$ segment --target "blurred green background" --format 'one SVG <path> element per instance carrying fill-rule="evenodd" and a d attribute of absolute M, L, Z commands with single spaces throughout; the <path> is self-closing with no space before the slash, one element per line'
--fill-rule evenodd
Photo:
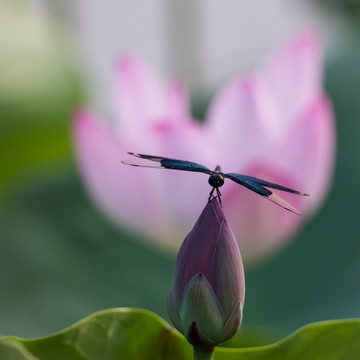
<path fill-rule="evenodd" d="M 107 222 L 88 200 L 78 176 L 72 154 L 70 127 L 70 117 L 75 106 L 84 100 L 84 83 L 70 58 L 68 49 L 56 28 L 45 36 L 26 21 L 26 15 L 19 7 L 15 13 L 0 14 L 1 33 L 0 74 L 0 334 L 27 337 L 38 337 L 60 330 L 87 315 L 101 309 L 120 306 L 139 307 L 151 310 L 167 319 L 166 300 L 172 274 L 175 256 L 160 252 L 136 239 L 136 235 L 114 227 Z M 326 66 L 326 89 L 333 101 L 337 120 L 338 150 L 333 186 L 323 207 L 304 227 L 291 244 L 270 259 L 256 267 L 246 269 L 247 296 L 244 312 L 244 328 L 273 329 L 274 338 L 288 333 L 302 325 L 312 321 L 360 316 L 360 226 L 359 215 L 360 193 L 358 189 L 360 179 L 360 32 L 353 16 L 340 38 L 336 53 L 328 58 Z M 203 114 L 206 108 L 194 103 L 197 114 Z"/>

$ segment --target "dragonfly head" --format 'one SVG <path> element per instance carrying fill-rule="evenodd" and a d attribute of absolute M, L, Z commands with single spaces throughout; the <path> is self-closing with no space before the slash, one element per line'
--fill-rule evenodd
<path fill-rule="evenodd" d="M 224 183 L 224 178 L 222 173 L 218 173 L 216 172 L 212 174 L 211 174 L 208 180 L 208 182 L 213 188 L 217 188 L 221 187 Z"/>

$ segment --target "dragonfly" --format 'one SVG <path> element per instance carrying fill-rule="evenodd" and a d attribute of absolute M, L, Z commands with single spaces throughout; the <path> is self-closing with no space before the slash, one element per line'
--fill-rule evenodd
<path fill-rule="evenodd" d="M 298 195 L 309 196 L 309 195 L 289 188 L 254 177 L 236 173 L 223 173 L 219 164 L 213 171 L 203 165 L 193 162 L 157 156 L 129 152 L 127 153 L 135 157 L 134 159 L 120 161 L 123 163 L 132 166 L 178 170 L 202 173 L 209 175 L 208 182 L 212 189 L 209 195 L 209 202 L 214 196 L 215 191 L 221 205 L 221 193 L 219 189 L 224 183 L 225 179 L 229 179 L 239 184 L 285 209 L 296 214 L 301 215 L 301 212 L 294 207 L 278 195 L 271 191 L 270 189 L 274 189 Z"/>

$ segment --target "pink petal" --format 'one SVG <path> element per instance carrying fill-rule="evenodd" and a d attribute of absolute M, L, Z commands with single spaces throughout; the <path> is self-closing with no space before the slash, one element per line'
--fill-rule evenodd
<path fill-rule="evenodd" d="M 208 125 L 210 133 L 214 136 L 215 142 L 224 154 L 224 159 L 228 159 L 232 162 L 229 165 L 241 167 L 245 166 L 263 153 L 270 139 L 276 135 L 278 131 L 275 126 L 279 124 L 278 115 L 264 86 L 259 78 L 253 77 L 248 77 L 243 79 L 238 79 L 232 82 L 221 90 L 212 103 L 208 116 Z"/>
<path fill-rule="evenodd" d="M 143 128 L 165 117 L 169 120 L 184 116 L 188 116 L 189 106 L 189 101 L 185 87 L 179 82 L 175 82 L 167 88 L 150 66 L 131 55 L 122 57 L 118 62 L 116 69 L 116 94 L 117 128 L 120 133 L 133 138 L 140 136 L 143 132 Z"/>
<path fill-rule="evenodd" d="M 163 85 L 161 81 L 152 69 L 145 63 L 131 55 L 128 55 L 121 58 L 118 62 L 116 68 L 116 85 L 115 92 L 116 96 L 115 103 L 118 119 L 118 125 L 120 132 L 128 135 L 135 136 L 141 132 L 142 128 L 150 123 L 155 119 L 163 117 L 166 111 L 165 97 Z"/>
<path fill-rule="evenodd" d="M 167 115 L 175 119 L 182 120 L 189 117 L 191 113 L 190 106 L 190 102 L 186 88 L 181 81 L 174 81 L 168 85 L 167 90 Z"/>
<path fill-rule="evenodd" d="M 207 175 L 199 173 L 195 173 L 170 170 L 161 170 L 151 169 L 153 191 L 156 195 L 156 200 L 164 210 L 164 220 L 158 227 L 170 226 L 170 231 L 179 231 L 183 233 L 187 231 L 192 227 L 194 219 L 198 216 L 207 200 L 209 193 L 211 189 L 207 183 L 208 179 Z M 202 124 L 189 120 L 184 120 L 181 122 L 170 122 L 166 121 L 157 124 L 147 130 L 147 134 L 152 140 L 152 145 L 151 152 L 147 149 L 147 153 L 183 160 L 188 160 L 212 167 L 214 154 L 216 150 L 211 144 L 211 140 L 207 135 Z M 177 241 L 183 240 L 181 236 Z"/>
<path fill-rule="evenodd" d="M 154 221 L 156 222 L 161 215 L 156 199 L 153 198 L 151 189 L 141 168 L 138 173 L 132 172 L 130 167 L 124 165 L 119 162 L 127 156 L 126 151 L 131 147 L 128 142 L 119 139 L 110 127 L 99 121 L 86 110 L 82 109 L 75 114 L 74 131 L 74 143 L 78 162 L 84 182 L 94 202 L 111 219 L 116 222 L 126 223 L 132 226 L 145 230 L 151 229 Z M 151 210 L 147 208 L 145 212 L 138 209 L 144 208 L 144 204 L 151 204 Z"/>
<path fill-rule="evenodd" d="M 207 178 L 204 174 L 186 173 L 179 171 L 152 169 L 133 167 L 122 164 L 121 160 L 130 158 L 126 151 L 144 152 L 156 155 L 164 155 L 181 159 L 187 159 L 206 163 L 213 155 L 209 152 L 208 139 L 201 124 L 186 120 L 179 122 L 170 122 L 165 120 L 144 129 L 149 139 L 147 143 L 143 143 L 126 140 L 114 132 L 110 127 L 99 121 L 87 111 L 83 109 L 75 114 L 74 131 L 74 143 L 81 174 L 94 203 L 113 221 L 118 224 L 125 224 L 146 234 L 145 238 L 150 238 L 171 248 L 178 247 L 183 239 L 183 234 L 191 228 L 194 220 L 199 214 L 207 199 L 210 189 L 207 183 Z"/>
<path fill-rule="evenodd" d="M 274 163 L 282 169 L 286 169 L 289 174 L 298 181 L 300 188 L 298 189 L 312 195 L 306 202 L 310 209 L 317 206 L 323 198 L 327 192 L 332 175 L 335 151 L 335 127 L 332 108 L 330 102 L 325 95 L 321 94 L 314 99 L 294 123 L 272 156 L 269 162 Z"/>
<path fill-rule="evenodd" d="M 312 97 L 318 93 L 321 88 L 323 65 L 322 53 L 318 36 L 315 33 L 307 32 L 296 38 L 289 43 L 269 60 L 264 66 L 260 73 L 267 85 L 282 115 L 282 127 L 286 127 L 297 113 L 303 110 Z"/>
<path fill-rule="evenodd" d="M 246 261 L 251 261 L 256 260 L 269 254 L 282 246 L 298 228 L 304 217 L 292 213 L 274 204 L 268 200 L 236 184 L 227 181 L 224 187 L 223 196 L 224 211 L 239 243 L 241 252 Z M 264 163 L 258 163 L 245 171 L 245 174 L 253 176 L 296 189 L 299 185 L 291 178 Z M 280 196 L 296 208 L 302 211 L 304 204 L 307 198 L 274 190 L 274 193 Z"/>

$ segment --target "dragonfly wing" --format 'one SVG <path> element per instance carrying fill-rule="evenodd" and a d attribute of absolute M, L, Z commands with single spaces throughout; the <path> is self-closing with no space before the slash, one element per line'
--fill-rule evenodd
<path fill-rule="evenodd" d="M 239 174 L 229 174 L 235 177 L 236 176 L 240 176 L 242 179 L 247 180 L 262 186 L 271 188 L 287 192 L 296 194 L 298 195 L 309 196 L 308 194 L 304 193 L 285 187 L 278 184 L 273 183 L 253 177 Z"/>
<path fill-rule="evenodd" d="M 230 174 L 224 174 L 224 176 L 243 186 L 256 193 L 264 197 L 278 205 L 294 213 L 301 215 L 301 212 L 279 196 L 263 186 L 257 182 L 253 181 L 251 177 L 244 176 L 240 174 L 228 173 Z"/>
<path fill-rule="evenodd" d="M 302 213 L 278 195 L 274 193 L 271 194 L 271 195 L 267 197 L 269 200 L 278 205 L 286 209 L 287 210 L 299 215 L 302 215 Z"/>
<path fill-rule="evenodd" d="M 206 167 L 202 165 L 192 162 L 174 159 L 163 157 L 141 154 L 133 153 L 128 153 L 136 157 L 136 159 L 126 160 L 122 161 L 122 163 L 129 165 L 142 167 L 161 168 L 179 170 L 189 171 L 196 172 L 200 172 L 208 174 L 212 174 L 212 171 Z"/>

